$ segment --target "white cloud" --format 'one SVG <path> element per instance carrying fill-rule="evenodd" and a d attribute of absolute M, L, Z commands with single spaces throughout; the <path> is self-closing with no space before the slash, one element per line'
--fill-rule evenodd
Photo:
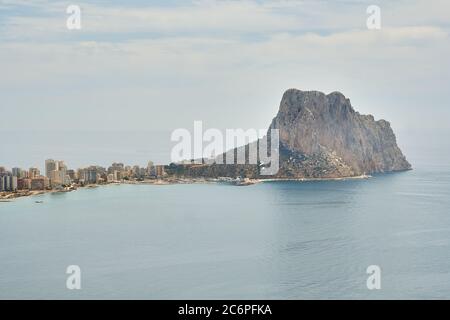
<path fill-rule="evenodd" d="M 340 90 L 350 97 L 360 111 L 374 113 L 377 117 L 385 117 L 394 122 L 422 125 L 423 115 L 416 112 L 404 113 L 410 106 L 422 101 L 421 94 L 430 92 L 444 103 L 450 103 L 446 88 L 449 78 L 450 62 L 442 57 L 450 55 L 448 29 L 440 24 L 442 15 L 434 8 L 426 8 L 423 1 L 409 2 L 407 13 L 420 7 L 423 17 L 402 15 L 404 2 L 382 5 L 383 27 L 379 32 L 365 29 L 365 5 L 355 1 L 342 6 L 326 1 L 292 1 L 259 3 L 247 2 L 204 2 L 173 8 L 137 8 L 119 7 L 105 8 L 97 5 L 83 4 L 83 30 L 73 32 L 65 29 L 65 12 L 63 4 L 53 2 L 44 8 L 46 16 L 11 16 L 3 22 L 6 28 L 0 37 L 4 39 L 0 44 L 0 68 L 4 76 L 0 78 L 0 93 L 3 99 L 2 111 L 7 118 L 21 118 L 21 126 L 42 127 L 33 117 L 22 118 L 18 114 L 35 113 L 45 125 L 47 120 L 53 126 L 66 126 L 66 121 L 52 121 L 60 111 L 79 126 L 87 128 L 116 128 L 115 118 L 123 121 L 123 126 L 132 128 L 136 125 L 158 128 L 187 125 L 200 117 L 213 126 L 265 127 L 275 112 L 283 90 L 290 87 L 328 91 Z M 93 121 L 85 121 L 87 113 L 93 116 Z M 410 96 L 411 100 L 407 106 L 403 100 Z M 398 16 L 394 23 L 389 23 L 392 16 Z"/>
<path fill-rule="evenodd" d="M 218 37 L 239 37 L 243 35 L 264 36 L 276 33 L 287 32 L 296 34 L 319 31 L 323 34 L 365 29 L 366 8 L 370 1 L 347 1 L 343 4 L 327 1 L 197 1 L 174 7 L 150 6 L 135 7 L 117 4 L 108 6 L 81 2 L 83 29 L 80 36 L 99 34 L 117 36 L 125 33 L 128 37 L 169 36 L 189 35 L 193 36 L 212 35 Z M 65 27 L 66 14 L 65 9 L 69 2 L 49 2 L 45 1 L 33 2 L 9 1 L 5 4 L 25 5 L 40 9 L 37 16 L 20 16 L 14 15 L 6 18 L 3 23 L 3 37 L 9 39 L 52 39 L 56 36 L 74 37 Z M 415 1 L 380 1 L 383 28 L 414 27 L 428 27 L 448 28 L 448 19 L 447 14 L 450 10 L 450 5 L 448 1 L 435 0 L 431 6 L 429 1 L 419 0 Z"/>

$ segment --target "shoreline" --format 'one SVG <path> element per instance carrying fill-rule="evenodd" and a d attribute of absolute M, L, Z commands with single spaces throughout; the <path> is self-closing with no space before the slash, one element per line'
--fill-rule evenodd
<path fill-rule="evenodd" d="M 19 191 L 16 193 L 7 193 L 4 195 L 0 195 L 0 203 L 11 202 L 16 199 L 28 197 L 31 197 L 45 194 L 64 193 L 69 192 L 77 190 L 75 189 L 73 190 L 35 190 Z"/>
<path fill-rule="evenodd" d="M 71 192 L 80 189 L 93 189 L 106 186 L 131 185 L 155 185 L 160 186 L 165 185 L 188 184 L 198 184 L 219 183 L 228 184 L 236 186 L 245 186 L 254 185 L 259 183 L 272 182 L 285 182 L 289 181 L 298 182 L 325 181 L 333 181 L 356 180 L 373 178 L 369 175 L 360 175 L 358 176 L 327 178 L 279 178 L 257 179 L 252 179 L 246 178 L 242 179 L 228 178 L 182 178 L 164 179 L 135 181 L 126 181 L 103 184 L 80 186 L 74 189 L 54 190 L 44 190 L 24 191 L 20 191 L 16 193 L 7 193 L 0 196 L 0 203 L 12 202 L 16 199 L 41 195 Z"/>
<path fill-rule="evenodd" d="M 352 180 L 369 179 L 373 177 L 370 175 L 359 175 L 357 176 L 342 177 L 328 178 L 286 178 L 266 179 L 258 179 L 259 182 L 269 182 L 296 181 L 300 182 L 321 181 L 333 181 Z"/>

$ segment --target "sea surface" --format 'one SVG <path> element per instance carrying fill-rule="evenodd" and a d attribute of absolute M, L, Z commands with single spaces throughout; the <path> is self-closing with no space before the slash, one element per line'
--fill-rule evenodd
<path fill-rule="evenodd" d="M 167 185 L 113 185 L 59 194 L 50 194 L 19 199 L 9 203 L 0 203 L 0 299 L 18 298 L 23 299 L 266 299 L 417 299 L 450 298 L 450 167 L 443 158 L 432 157 L 437 161 L 429 161 L 424 154 L 419 154 L 411 161 L 416 168 L 412 171 L 380 175 L 364 180 L 305 182 L 272 182 L 242 187 L 220 184 Z M 367 267 L 375 264 L 381 268 L 381 290 L 369 290 L 366 285 Z M 67 290 L 68 265 L 78 265 L 81 269 L 81 290 Z"/>

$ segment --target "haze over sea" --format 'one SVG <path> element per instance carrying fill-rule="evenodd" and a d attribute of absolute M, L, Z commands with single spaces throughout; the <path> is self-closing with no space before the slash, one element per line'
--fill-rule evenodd
<path fill-rule="evenodd" d="M 60 194 L 51 194 L 19 199 L 9 203 L 0 203 L 0 298 L 27 298 L 110 299 L 123 298 L 152 299 L 241 298 L 245 299 L 346 298 L 356 299 L 381 298 L 450 298 L 450 176 L 449 149 L 411 140 L 401 147 L 414 167 L 413 171 L 375 176 L 367 180 L 304 182 L 272 182 L 243 187 L 220 184 L 166 185 L 114 185 Z M 70 265 L 80 265 L 82 274 L 82 290 L 66 290 L 66 268 Z M 368 290 L 366 286 L 366 267 L 378 264 L 381 268 L 381 290 Z M 84 149 L 95 150 L 96 140 L 89 144 L 46 155 L 64 160 L 63 153 L 73 155 Z M 122 142 L 112 139 L 105 143 L 94 157 Z M 135 154 L 140 165 L 152 159 L 144 152 Z M 132 152 L 110 160 L 130 162 Z M 2 156 L 2 162 L 12 163 L 13 152 Z M 24 162 L 25 149 L 16 150 L 16 157 Z M 25 148 L 27 139 L 18 137 L 21 148 Z M 36 165 L 40 164 L 45 159 L 42 155 L 36 155 Z M 43 152 L 50 152 L 55 144 L 49 144 Z M 74 166 L 86 160 L 73 158 Z"/>

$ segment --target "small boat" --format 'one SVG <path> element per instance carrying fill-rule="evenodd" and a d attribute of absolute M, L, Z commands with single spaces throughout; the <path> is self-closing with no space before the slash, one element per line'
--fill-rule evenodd
<path fill-rule="evenodd" d="M 39 203 L 40 204 L 44 202 L 42 201 L 35 201 L 35 203 Z"/>

